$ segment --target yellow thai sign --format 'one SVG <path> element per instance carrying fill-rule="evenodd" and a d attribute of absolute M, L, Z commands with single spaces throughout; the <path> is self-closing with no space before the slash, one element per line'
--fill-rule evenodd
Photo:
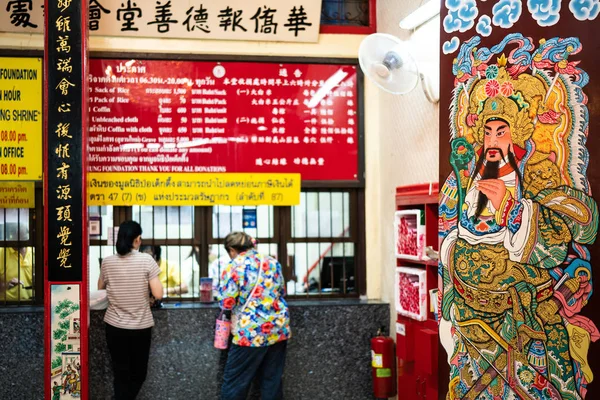
<path fill-rule="evenodd" d="M 18 180 L 42 180 L 42 60 L 38 58 L 0 57 L 0 181 L 5 180 L 13 181 Z"/>
<path fill-rule="evenodd" d="M 301 178 L 299 174 L 218 173 L 175 173 L 171 174 L 159 173 L 88 173 L 87 206 L 99 206 L 108 205 L 119 206 L 142 205 L 173 206 L 251 205 L 264 205 L 287 206 L 298 205 L 300 201 Z"/>
<path fill-rule="evenodd" d="M 35 208 L 35 182 L 0 182 L 0 208 Z"/>

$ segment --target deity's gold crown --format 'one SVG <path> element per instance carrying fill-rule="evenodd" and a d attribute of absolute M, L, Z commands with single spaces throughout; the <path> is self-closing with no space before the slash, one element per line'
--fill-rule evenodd
<path fill-rule="evenodd" d="M 538 113 L 543 113 L 543 102 L 546 91 L 546 87 L 543 81 L 538 77 L 523 73 L 519 75 L 517 79 L 513 79 L 506 69 L 506 59 L 503 54 L 496 65 L 489 65 L 485 71 L 485 78 L 481 79 L 471 87 L 469 98 L 469 113 L 474 121 L 472 128 L 473 138 L 482 145 L 484 138 L 484 127 L 487 121 L 495 119 L 505 120 L 510 125 L 512 141 L 519 147 L 524 147 L 526 141 L 533 135 L 534 129 L 533 121 Z"/>

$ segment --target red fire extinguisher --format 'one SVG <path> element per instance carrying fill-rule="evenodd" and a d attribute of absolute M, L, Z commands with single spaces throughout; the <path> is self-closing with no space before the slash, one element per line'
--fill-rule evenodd
<path fill-rule="evenodd" d="M 371 339 L 372 373 L 374 395 L 378 399 L 386 399 L 396 395 L 396 371 L 395 344 L 392 338 L 384 335 L 384 328 L 382 327 L 378 332 L 376 337 Z"/>

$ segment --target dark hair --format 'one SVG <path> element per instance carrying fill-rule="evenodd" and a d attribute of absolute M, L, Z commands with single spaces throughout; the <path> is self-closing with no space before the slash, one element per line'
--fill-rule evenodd
<path fill-rule="evenodd" d="M 126 255 L 130 252 L 133 247 L 133 243 L 136 238 L 142 234 L 142 229 L 139 223 L 132 221 L 124 221 L 119 227 L 116 245 L 117 253 L 121 255 Z"/>
<path fill-rule="evenodd" d="M 195 245 L 193 245 L 191 250 L 189 254 L 186 258 L 187 259 L 194 257 L 194 258 L 199 265 L 200 263 L 200 251 L 199 246 Z M 209 244 L 209 254 L 210 252 L 211 244 L 210 246 Z"/>
<path fill-rule="evenodd" d="M 161 246 L 157 245 L 154 245 L 153 247 L 154 257 L 157 262 L 161 260 L 161 252 L 162 254 Z"/>
<path fill-rule="evenodd" d="M 158 262 L 161 258 L 161 252 L 162 254 L 161 246 L 157 245 L 141 245 L 139 251 L 141 252 L 145 252 L 152 255 L 154 259 Z M 151 251 L 148 253 L 148 249 L 149 250 Z"/>
<path fill-rule="evenodd" d="M 225 250 L 233 249 L 238 252 L 242 252 L 246 251 L 255 247 L 255 240 L 249 235 L 244 232 L 231 232 L 225 237 L 224 244 Z"/>

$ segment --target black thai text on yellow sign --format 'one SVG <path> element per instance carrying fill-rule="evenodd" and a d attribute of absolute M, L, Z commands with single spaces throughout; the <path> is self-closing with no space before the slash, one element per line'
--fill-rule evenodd
<path fill-rule="evenodd" d="M 298 205 L 300 201 L 301 174 L 211 173 L 181 173 L 177 174 L 153 173 L 88 173 L 88 206 L 112 205 L 117 206 L 140 205 L 183 206 L 232 205 L 266 205 L 287 206 Z"/>
<path fill-rule="evenodd" d="M 35 182 L 0 182 L 0 208 L 35 208 Z"/>

